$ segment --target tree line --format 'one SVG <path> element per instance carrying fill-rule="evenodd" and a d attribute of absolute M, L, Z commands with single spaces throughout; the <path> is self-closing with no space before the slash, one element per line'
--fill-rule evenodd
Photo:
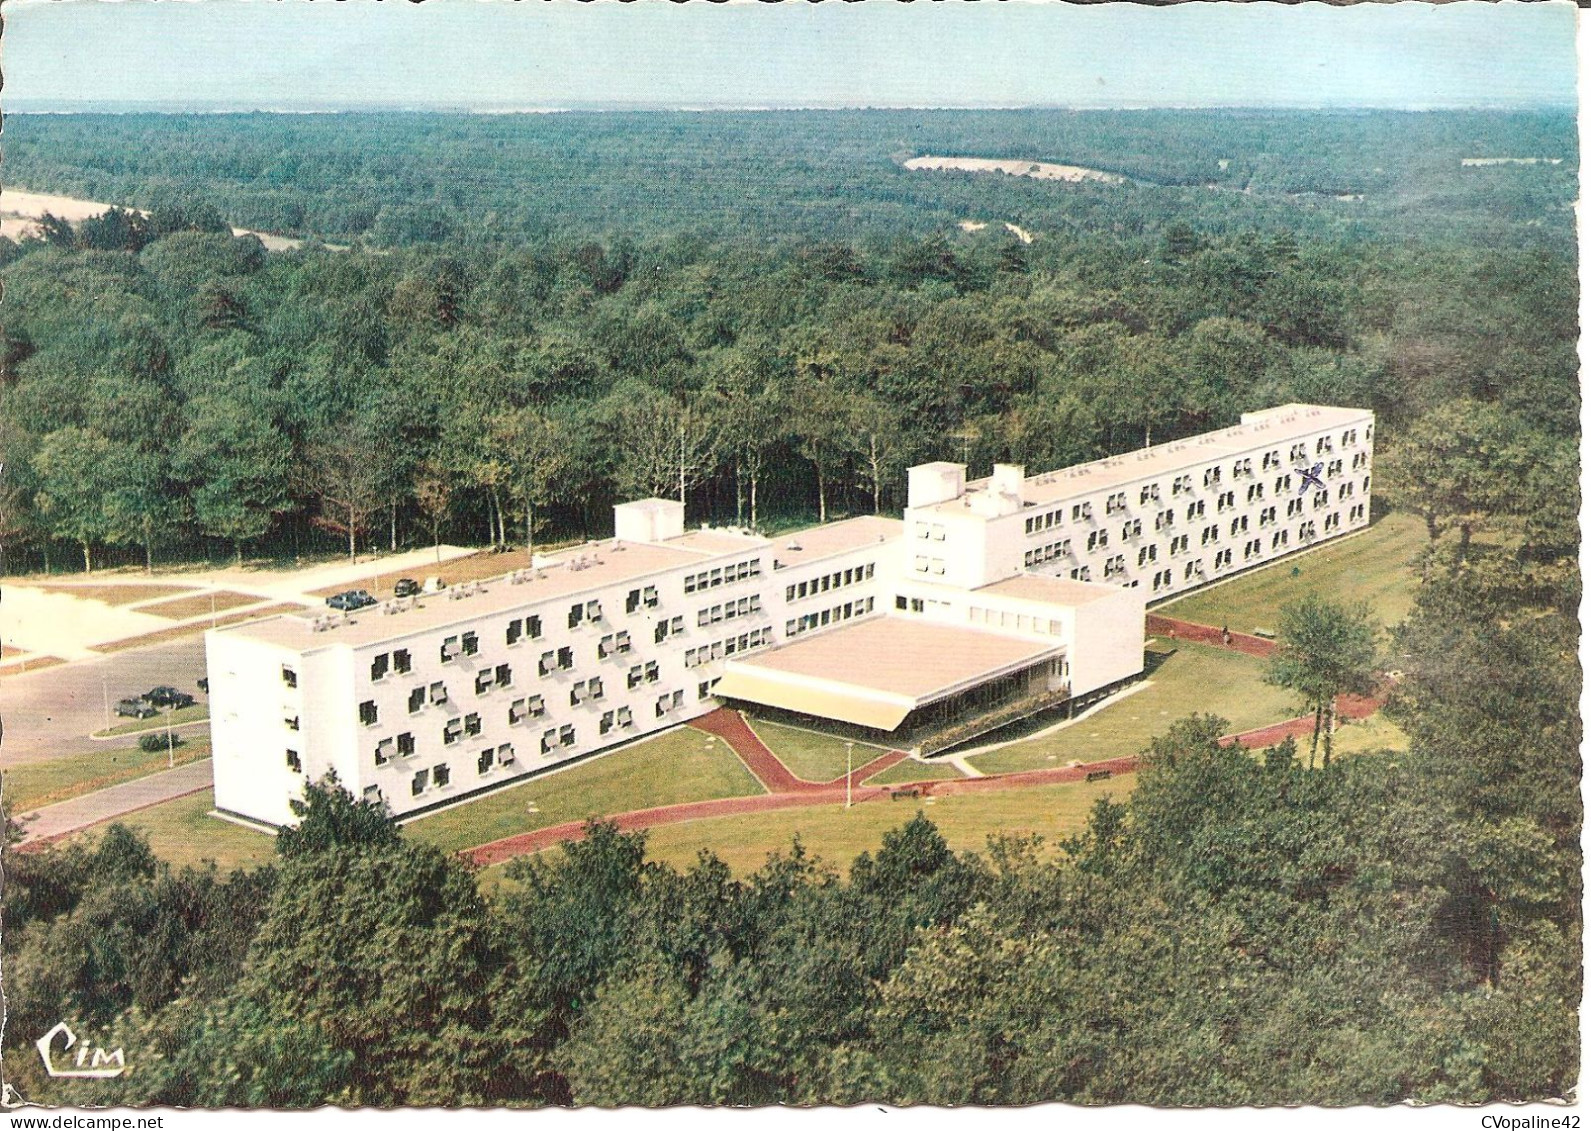
<path fill-rule="evenodd" d="M 483 545 L 605 534 L 611 503 L 648 494 L 683 499 L 696 517 L 765 528 L 901 506 L 905 467 L 937 458 L 1055 468 L 1232 423 L 1242 411 L 1295 400 L 1374 407 L 1391 441 L 1455 399 L 1485 407 L 1488 417 L 1450 409 L 1409 447 L 1444 458 L 1443 429 L 1505 430 L 1514 461 L 1487 486 L 1526 500 L 1572 461 L 1578 401 L 1571 260 L 1541 251 L 1327 244 L 1277 230 L 1217 234 L 1174 223 L 1154 239 L 1056 232 L 1035 241 L 955 232 L 870 244 L 695 235 L 590 242 L 554 237 L 529 245 L 267 253 L 254 237 L 232 237 L 214 206 L 178 195 L 146 216 L 119 210 L 79 225 L 47 221 L 39 237 L 0 245 L 8 312 L 0 370 L 0 571 L 227 553 L 276 555 L 430 544 L 444 537 Z M 1429 486 L 1440 473 L 1401 461 L 1397 478 Z M 1465 502 L 1449 491 L 1444 515 Z"/>

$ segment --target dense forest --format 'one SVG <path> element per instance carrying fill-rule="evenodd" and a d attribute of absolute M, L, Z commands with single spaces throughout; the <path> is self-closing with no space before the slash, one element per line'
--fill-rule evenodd
<path fill-rule="evenodd" d="M 935 457 L 1056 467 L 1233 422 L 1240 411 L 1295 400 L 1372 406 L 1390 438 L 1432 406 L 1473 397 L 1560 451 L 1577 433 L 1575 275 L 1568 246 L 1571 167 L 1459 168 L 1458 154 L 1564 150 L 1569 119 L 1520 115 L 552 115 L 529 121 L 438 117 L 23 118 L 7 122 L 8 169 L 32 189 L 68 189 L 146 207 L 0 244 L 7 313 L 0 367 L 0 569 L 25 570 L 219 553 L 288 555 L 319 549 L 598 536 L 613 501 L 653 493 L 685 498 L 694 517 L 766 526 L 898 506 L 905 466 Z M 1096 159 L 1108 140 L 1143 165 L 1156 141 L 1186 179 L 1206 175 L 1205 156 L 1348 170 L 1353 138 L 1390 195 L 1381 234 L 1329 210 L 1268 194 L 902 171 L 880 149 L 893 130 L 939 149 Z M 304 208 L 398 200 L 440 226 L 411 232 L 319 216 L 315 231 L 389 246 L 269 253 L 227 223 L 302 230 L 248 203 L 271 181 Z M 999 227 L 964 233 L 953 218 L 972 215 L 1030 225 L 1031 244 Z M 1419 242 L 1397 235 L 1435 207 L 1453 221 Z M 778 152 L 761 174 L 736 163 Z M 517 185 L 520 212 L 499 198 Z"/>
<path fill-rule="evenodd" d="M 685 499 L 692 517 L 769 526 L 900 506 L 904 467 L 933 457 L 1053 467 L 1231 423 L 1242 410 L 1296 400 L 1368 406 L 1378 412 L 1376 501 L 1425 519 L 1414 611 L 1394 630 L 1387 664 L 1405 673 L 1388 709 L 1411 738 L 1409 751 L 1302 762 L 1287 745 L 1257 756 L 1218 745 L 1220 719 L 1184 718 L 1154 741 L 1132 794 L 1101 802 L 1069 842 L 1009 839 L 957 856 L 921 814 L 856 861 L 819 861 L 799 845 L 739 878 L 708 854 L 684 872 L 646 861 L 644 838 L 601 825 L 566 851 L 517 862 L 497 889 L 328 782 L 267 867 L 233 875 L 167 866 L 128 830 L 8 859 L 0 954 L 6 973 L 5 1077 L 32 1101 L 200 1106 L 1130 1102 L 1167 1105 L 1461 1103 L 1563 1097 L 1577 1085 L 1581 966 L 1577 280 L 1572 252 L 1573 121 L 1558 115 L 1077 114 L 889 114 L 7 118 L 7 175 L 28 186 L 142 207 L 0 245 L 6 312 L 0 386 L 0 571 L 239 555 L 607 534 L 612 501 L 651 492 Z M 110 1085 L 45 1079 L 27 1041 L 66 1016 L 134 1066 Z M 1128 174 L 1125 186 L 903 171 L 911 152 L 1066 161 Z M 229 223 L 351 243 L 271 253 Z M 1467 156 L 1563 156 L 1563 166 L 1459 167 Z"/>

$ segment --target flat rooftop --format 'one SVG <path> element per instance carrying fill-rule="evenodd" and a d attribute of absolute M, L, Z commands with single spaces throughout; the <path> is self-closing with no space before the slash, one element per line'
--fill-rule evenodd
<path fill-rule="evenodd" d="M 1023 501 L 1030 506 L 1042 506 L 1159 475 L 1184 471 L 1199 464 L 1249 452 L 1271 443 L 1285 443 L 1298 436 L 1353 424 L 1371 415 L 1369 409 L 1293 404 L 1256 414 L 1246 423 L 1067 468 L 1026 477 L 1023 483 Z M 967 495 L 922 509 L 953 514 L 970 509 L 969 495 L 987 491 L 991 479 L 985 478 L 967 481 Z"/>
<path fill-rule="evenodd" d="M 693 530 L 661 542 L 630 542 L 611 539 L 560 552 L 536 568 L 524 568 L 465 585 L 420 598 L 396 613 L 383 613 L 383 605 L 370 606 L 346 618 L 331 609 L 302 615 L 284 614 L 212 630 L 258 640 L 302 653 L 332 646 L 360 647 L 471 622 L 485 617 L 631 582 L 642 585 L 655 576 L 761 551 L 764 578 L 771 572 L 773 559 L 790 568 L 878 541 L 880 535 L 899 537 L 902 522 L 868 516 L 797 531 L 780 541 L 720 528 Z M 335 627 L 319 633 L 312 629 L 315 619 L 328 615 Z M 804 547 L 799 553 L 781 547 L 793 539 Z"/>
<path fill-rule="evenodd" d="M 819 632 L 778 648 L 731 661 L 732 665 L 830 683 L 842 683 L 858 689 L 909 699 L 919 703 L 929 702 L 1063 651 L 1057 645 L 979 629 L 884 615 Z"/>
<path fill-rule="evenodd" d="M 873 544 L 888 544 L 902 538 L 904 523 L 900 520 L 877 516 L 861 516 L 821 526 L 799 530 L 772 540 L 773 555 L 782 568 L 797 567 Z"/>
<path fill-rule="evenodd" d="M 975 592 L 1047 604 L 1075 607 L 1084 605 L 1116 595 L 1118 586 L 1083 582 L 1067 578 L 1030 574 L 1024 574 L 980 587 Z"/>

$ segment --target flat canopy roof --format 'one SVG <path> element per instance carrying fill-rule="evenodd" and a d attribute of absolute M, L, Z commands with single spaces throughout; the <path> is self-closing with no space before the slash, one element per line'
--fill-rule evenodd
<path fill-rule="evenodd" d="M 890 616 L 848 624 L 764 653 L 729 661 L 714 694 L 887 731 L 895 729 L 912 710 L 1025 668 L 1063 652 L 1059 646 L 983 630 Z"/>

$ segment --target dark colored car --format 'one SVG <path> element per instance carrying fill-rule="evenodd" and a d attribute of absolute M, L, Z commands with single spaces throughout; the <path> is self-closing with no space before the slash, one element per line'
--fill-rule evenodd
<path fill-rule="evenodd" d="M 345 611 L 352 611 L 378 603 L 366 590 L 350 590 L 327 598 L 327 605 L 334 609 Z"/>
<path fill-rule="evenodd" d="M 202 692 L 208 694 L 209 688 L 209 682 L 208 677 L 202 677 L 197 682 L 197 687 Z"/>
<path fill-rule="evenodd" d="M 402 578 L 397 581 L 394 588 L 395 597 L 402 598 L 420 595 L 423 589 L 418 582 L 410 578 Z"/>
<path fill-rule="evenodd" d="M 123 699 L 116 704 L 116 715 L 142 719 L 152 717 L 158 713 L 156 708 L 151 704 L 141 699 Z"/>
<path fill-rule="evenodd" d="M 158 708 L 168 708 L 179 709 L 192 705 L 195 701 L 193 696 L 169 686 L 158 686 L 143 695 L 141 699 Z"/>

